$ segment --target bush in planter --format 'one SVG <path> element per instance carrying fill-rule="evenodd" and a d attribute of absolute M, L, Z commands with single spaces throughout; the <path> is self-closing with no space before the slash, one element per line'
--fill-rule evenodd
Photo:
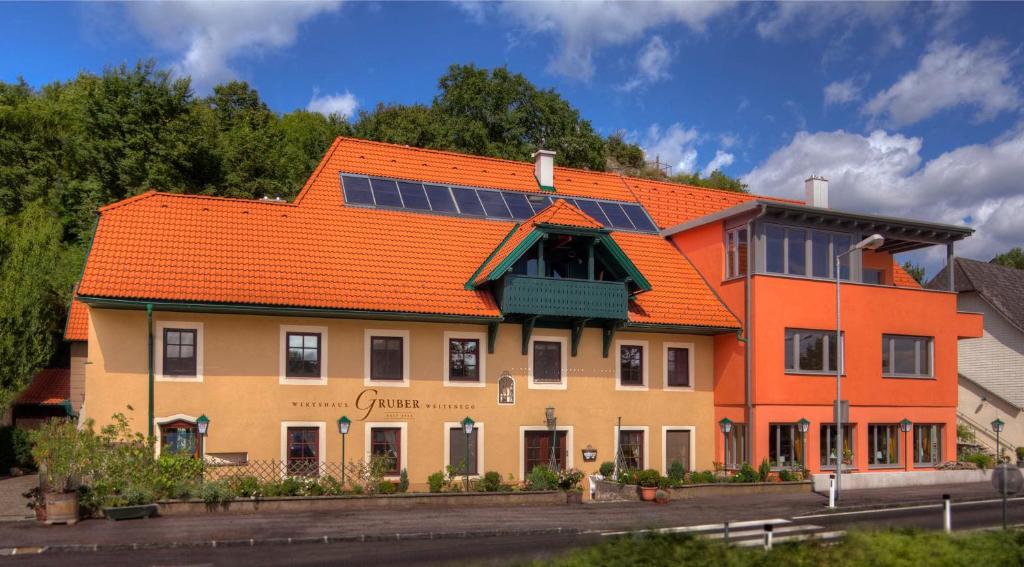
<path fill-rule="evenodd" d="M 486 492 L 499 492 L 502 488 L 502 479 L 501 474 L 495 471 L 487 471 L 484 475 L 480 483 L 480 488 Z"/>
<path fill-rule="evenodd" d="M 550 469 L 546 466 L 540 465 L 536 465 L 527 477 L 526 488 L 529 490 L 553 490 L 558 488 L 559 480 L 559 473 Z"/>
<path fill-rule="evenodd" d="M 785 469 L 779 470 L 779 480 L 782 482 L 789 482 L 793 480 L 792 476 L 789 470 Z"/>
<path fill-rule="evenodd" d="M 1016 449 L 1016 455 L 1018 463 L 1023 462 L 1024 462 L 1024 446 L 1018 446 Z"/>
<path fill-rule="evenodd" d="M 33 445 L 32 456 L 38 465 L 44 468 L 43 479 L 47 489 L 56 492 L 69 492 L 77 489 L 77 485 L 83 477 L 92 471 L 95 463 L 97 441 L 91 427 L 92 421 L 88 422 L 85 427 L 79 428 L 70 420 L 54 419 L 45 422 L 29 435 Z"/>
<path fill-rule="evenodd" d="M 602 462 L 599 468 L 599 474 L 606 478 L 610 478 L 614 474 L 615 464 L 610 461 Z"/>
<path fill-rule="evenodd" d="M 639 483 L 637 477 L 640 471 L 633 469 L 627 469 L 620 472 L 618 478 L 618 483 L 621 484 L 635 485 Z"/>
<path fill-rule="evenodd" d="M 690 484 L 704 484 L 715 483 L 717 480 L 715 473 L 711 471 L 693 471 L 688 476 L 688 480 Z"/>
<path fill-rule="evenodd" d="M 444 487 L 445 483 L 445 475 L 439 471 L 429 475 L 427 481 L 428 481 L 429 491 L 432 493 L 440 493 Z"/>
<path fill-rule="evenodd" d="M 667 503 L 670 499 L 670 495 L 667 491 L 663 489 L 658 489 L 655 494 L 655 501 L 659 503 Z"/>
<path fill-rule="evenodd" d="M 965 455 L 963 461 L 975 464 L 980 469 L 988 469 L 993 467 L 993 457 L 986 453 L 976 453 Z"/>
<path fill-rule="evenodd" d="M 558 488 L 564 490 L 581 490 L 581 483 L 584 476 L 585 476 L 583 472 L 577 469 L 568 469 L 570 470 L 559 472 Z"/>
<path fill-rule="evenodd" d="M 250 475 L 236 477 L 231 480 L 231 487 L 238 496 L 246 498 L 252 498 L 261 496 L 263 492 L 261 484 L 257 477 Z"/>
<path fill-rule="evenodd" d="M 229 483 L 222 481 L 211 481 L 203 484 L 200 493 L 201 499 L 208 505 L 224 504 L 233 501 L 236 496 Z"/>
<path fill-rule="evenodd" d="M 758 474 L 749 463 L 744 463 L 736 474 L 732 478 L 732 482 L 745 483 L 752 483 L 757 481 Z"/>
<path fill-rule="evenodd" d="M 673 460 L 668 471 L 668 478 L 671 484 L 681 484 L 685 478 L 686 472 L 685 466 L 679 460 Z"/>
<path fill-rule="evenodd" d="M 397 488 L 399 492 L 404 493 L 408 491 L 409 485 L 409 479 L 407 469 L 402 468 L 400 472 L 400 478 L 399 483 Z"/>
<path fill-rule="evenodd" d="M 660 473 L 654 469 L 646 469 L 637 473 L 637 484 L 642 487 L 647 487 L 647 488 L 659 486 L 659 482 L 661 478 Z"/>
<path fill-rule="evenodd" d="M 379 494 L 386 495 L 395 494 L 398 490 L 398 485 L 390 481 L 386 480 L 381 480 L 378 484 L 376 492 Z"/>

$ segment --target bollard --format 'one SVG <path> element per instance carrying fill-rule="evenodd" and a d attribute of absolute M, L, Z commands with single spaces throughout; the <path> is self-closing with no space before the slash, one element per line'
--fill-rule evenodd
<path fill-rule="evenodd" d="M 951 533 L 952 529 L 951 512 L 951 496 L 948 494 L 943 494 L 943 519 L 944 531 L 947 533 Z"/>
<path fill-rule="evenodd" d="M 828 506 L 831 510 L 835 508 L 835 480 L 836 476 L 833 474 L 829 474 L 829 502 Z"/>
<path fill-rule="evenodd" d="M 763 528 L 764 530 L 764 547 L 766 551 L 770 551 L 772 549 L 773 529 L 773 524 L 765 524 Z"/>
<path fill-rule="evenodd" d="M 726 544 L 728 544 L 729 540 L 729 522 L 727 521 L 725 522 L 724 523 L 724 530 L 723 539 Z"/>

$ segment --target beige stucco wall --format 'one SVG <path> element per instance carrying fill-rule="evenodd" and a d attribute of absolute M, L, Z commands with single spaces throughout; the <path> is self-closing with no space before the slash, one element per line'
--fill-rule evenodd
<path fill-rule="evenodd" d="M 713 339 L 706 336 L 618 332 L 616 340 L 647 340 L 648 389 L 642 392 L 616 390 L 616 350 L 603 359 L 601 330 L 586 329 L 576 358 L 567 355 L 567 386 L 565 390 L 529 389 L 526 356 L 521 354 L 521 327 L 502 324 L 494 354 L 486 355 L 486 339 L 480 343 L 485 357 L 486 387 L 447 387 L 442 381 L 446 331 L 466 331 L 486 334 L 486 326 L 475 325 L 155 312 L 154 325 L 168 321 L 202 323 L 202 382 L 156 381 L 154 414 L 158 419 L 181 414 L 193 418 L 205 413 L 212 421 L 205 447 L 207 454 L 247 452 L 249 460 L 282 459 L 282 422 L 325 422 L 327 461 L 339 462 L 341 441 L 335 422 L 343 414 L 354 420 L 347 442 L 347 459 L 363 457 L 365 421 L 407 423 L 407 467 L 412 483 L 423 483 L 428 475 L 444 465 L 444 422 L 457 422 L 468 415 L 483 425 L 484 469 L 520 476 L 522 449 L 521 426 L 543 427 L 546 406 L 554 406 L 559 427 L 570 427 L 571 465 L 595 472 L 600 462 L 614 459 L 616 418 L 621 416 L 623 426 L 648 427 L 646 466 L 664 470 L 662 426 L 693 427 L 694 468 L 711 469 L 715 434 L 712 392 Z M 143 311 L 92 309 L 83 418 L 93 418 L 101 426 L 116 412 L 123 412 L 140 432 L 147 429 L 147 322 Z M 280 385 L 281 325 L 320 326 L 327 328 L 326 355 L 327 385 Z M 364 353 L 366 328 L 409 331 L 410 384 L 407 388 L 365 384 Z M 692 391 L 663 391 L 663 343 L 694 343 L 694 387 Z M 370 415 L 356 404 L 357 395 L 371 387 L 377 398 L 409 400 L 419 406 L 406 409 L 374 409 Z M 504 370 L 516 379 L 516 404 L 497 405 L 497 381 Z M 590 444 L 598 450 L 598 461 L 584 464 L 580 450 Z M 534 337 L 554 336 L 569 339 L 569 330 L 535 329 Z"/>
<path fill-rule="evenodd" d="M 959 421 L 969 426 L 975 433 L 978 442 L 994 451 L 996 442 L 995 435 L 992 431 L 990 424 L 997 418 L 1004 422 L 1004 429 L 1000 436 L 1000 443 L 1011 447 L 1024 446 L 1024 411 L 1000 398 L 977 384 L 961 377 L 958 392 L 958 407 Z M 1011 459 L 1016 457 L 1011 454 Z"/>

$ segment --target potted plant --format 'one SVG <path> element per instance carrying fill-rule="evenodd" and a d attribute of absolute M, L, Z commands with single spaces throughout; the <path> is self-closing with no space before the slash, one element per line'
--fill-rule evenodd
<path fill-rule="evenodd" d="M 34 511 L 37 521 L 42 522 L 46 521 L 46 514 L 44 492 L 38 487 L 34 487 L 21 495 L 29 501 L 26 504 L 27 508 Z"/>
<path fill-rule="evenodd" d="M 104 500 L 103 513 L 106 518 L 112 521 L 147 518 L 156 514 L 157 508 L 155 495 L 149 490 L 143 487 L 129 486 L 124 492 L 107 496 Z"/>
<path fill-rule="evenodd" d="M 637 479 L 642 501 L 654 501 L 658 488 L 661 475 L 656 469 L 647 469 L 637 473 Z"/>
<path fill-rule="evenodd" d="M 45 493 L 43 497 L 45 504 L 45 523 L 50 524 L 58 523 L 75 524 L 79 518 L 79 498 L 78 485 L 81 479 L 90 469 L 93 459 L 95 437 L 89 424 L 80 429 L 70 420 L 55 419 L 46 422 L 33 432 L 32 437 L 33 445 L 32 454 L 39 467 Z"/>
<path fill-rule="evenodd" d="M 658 504 L 667 504 L 670 499 L 670 496 L 668 491 L 664 489 L 658 489 L 655 494 L 654 501 Z"/>

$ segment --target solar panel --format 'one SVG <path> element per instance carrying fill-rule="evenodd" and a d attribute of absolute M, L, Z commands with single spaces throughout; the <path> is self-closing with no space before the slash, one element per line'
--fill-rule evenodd
<path fill-rule="evenodd" d="M 610 226 L 617 228 L 635 229 L 635 228 L 629 219 L 618 204 L 604 202 L 606 203 L 600 203 L 601 209 L 604 211 L 608 218 Z"/>
<path fill-rule="evenodd" d="M 637 230 L 646 231 L 655 231 L 658 229 L 651 220 L 650 220 L 642 207 L 637 205 L 630 205 L 624 204 L 620 206 L 632 222 Z"/>
<path fill-rule="evenodd" d="M 536 214 L 550 206 L 551 202 L 550 197 L 544 196 L 534 195 L 530 195 L 528 198 Z"/>
<path fill-rule="evenodd" d="M 484 210 L 479 201 L 476 190 L 460 187 L 452 187 L 452 192 L 461 214 L 473 216 L 484 216 Z"/>
<path fill-rule="evenodd" d="M 477 191 L 478 195 L 488 217 L 501 218 L 513 218 L 500 192 L 492 191 Z"/>
<path fill-rule="evenodd" d="M 400 208 L 403 207 L 402 201 L 395 180 L 372 178 L 370 180 L 373 191 L 375 205 L 380 206 L 396 207 Z"/>
<path fill-rule="evenodd" d="M 420 210 L 430 210 L 430 205 L 428 201 L 422 184 L 399 181 L 398 188 L 405 208 Z"/>
<path fill-rule="evenodd" d="M 580 209 L 585 213 L 593 218 L 604 226 L 608 226 L 609 224 L 607 217 L 599 205 L 596 201 L 583 200 L 581 199 L 577 201 Z"/>
<path fill-rule="evenodd" d="M 450 191 L 448 187 L 433 185 L 423 185 L 430 204 L 431 210 L 438 212 L 444 212 L 457 213 L 458 211 Z"/>
<path fill-rule="evenodd" d="M 513 217 L 518 220 L 523 220 L 534 215 L 534 212 L 525 194 L 509 192 L 505 192 L 503 195 L 510 211 Z"/>
<path fill-rule="evenodd" d="M 373 197 L 368 179 L 364 177 L 358 177 L 343 175 L 342 178 L 344 192 L 346 202 L 350 203 L 374 205 Z"/>

